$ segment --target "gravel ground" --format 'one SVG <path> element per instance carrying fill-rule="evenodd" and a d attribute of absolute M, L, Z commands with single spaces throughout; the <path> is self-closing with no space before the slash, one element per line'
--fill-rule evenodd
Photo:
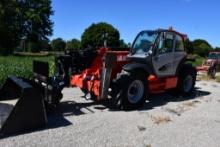
<path fill-rule="evenodd" d="M 77 89 L 64 89 L 64 98 L 55 113 L 50 115 L 48 121 L 48 128 L 21 135 L 13 136 L 6 138 L 0 140 L 0 147 L 14 147 L 18 146 L 23 147 L 39 146 L 44 147 L 51 146 L 53 147 L 74 146 L 133 146 L 154 147 L 165 146 L 174 147 L 178 146 L 203 147 L 216 147 L 220 145 L 220 84 L 210 81 L 197 81 L 196 90 L 191 97 L 174 97 L 167 94 L 163 94 L 151 97 L 151 100 L 147 101 L 144 107 L 138 110 L 126 112 L 113 110 L 111 104 L 106 102 L 101 104 L 96 103 L 92 101 L 86 101 L 82 96 L 84 95 Z"/>

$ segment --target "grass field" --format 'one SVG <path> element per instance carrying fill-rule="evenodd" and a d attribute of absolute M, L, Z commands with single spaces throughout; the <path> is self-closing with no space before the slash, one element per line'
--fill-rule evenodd
<path fill-rule="evenodd" d="M 220 83 L 220 77 L 218 77 L 220 76 L 216 77 L 216 81 Z"/>
<path fill-rule="evenodd" d="M 54 71 L 54 56 L 37 57 L 25 56 L 8 56 L 6 57 L 0 56 L 0 85 L 2 85 L 5 81 L 9 75 L 15 75 L 21 77 L 30 78 L 32 75 L 32 64 L 33 60 L 38 60 L 45 61 L 49 62 L 50 68 L 50 75 L 52 75 Z M 196 61 L 191 63 L 195 66 L 201 65 L 204 60 L 205 59 L 197 55 L 192 55 L 196 60 Z"/>
<path fill-rule="evenodd" d="M 15 75 L 21 77 L 30 78 L 32 75 L 32 65 L 33 60 L 36 60 L 45 61 L 49 62 L 50 68 L 50 75 L 52 75 L 54 71 L 54 56 L 40 57 L 26 57 L 8 56 L 6 57 L 0 56 L 0 85 L 2 85 L 5 81 L 9 75 Z"/>

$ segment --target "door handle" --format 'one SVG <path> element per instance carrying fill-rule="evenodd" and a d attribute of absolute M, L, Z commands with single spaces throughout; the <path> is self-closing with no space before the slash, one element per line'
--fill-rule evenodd
<path fill-rule="evenodd" d="M 166 71 L 171 65 L 171 63 L 167 63 L 169 64 L 166 64 L 159 68 L 159 71 Z"/>

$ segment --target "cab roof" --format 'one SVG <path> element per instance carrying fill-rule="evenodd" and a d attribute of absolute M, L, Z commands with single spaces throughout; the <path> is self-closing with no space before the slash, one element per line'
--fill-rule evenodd
<path fill-rule="evenodd" d="M 184 41 L 188 39 L 188 36 L 187 35 L 174 30 L 173 29 L 172 27 L 168 29 L 158 29 L 155 31 L 162 32 L 169 32 L 177 34 L 181 36 L 184 40 Z"/>

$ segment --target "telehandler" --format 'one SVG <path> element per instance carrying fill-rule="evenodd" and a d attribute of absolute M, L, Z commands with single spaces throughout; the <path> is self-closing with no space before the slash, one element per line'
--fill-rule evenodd
<path fill-rule="evenodd" d="M 127 110 L 137 109 L 142 106 L 150 95 L 163 92 L 167 90 L 173 90 L 176 94 L 189 95 L 194 88 L 197 74 L 196 70 L 192 65 L 188 63 L 187 54 L 184 47 L 184 42 L 187 36 L 171 29 L 159 29 L 157 30 L 149 30 L 140 32 L 135 39 L 131 49 L 108 48 L 105 41 L 105 46 L 97 50 L 91 49 L 80 51 L 66 51 L 65 55 L 57 56 L 55 60 L 56 66 L 56 73 L 53 77 L 49 77 L 49 66 L 47 62 L 34 61 L 33 66 L 33 77 L 31 80 L 17 77 L 9 77 L 7 81 L 0 91 L 0 109 L 3 109 L 1 116 L 0 126 L 1 128 L 0 133 L 7 134 L 44 126 L 47 121 L 47 110 L 58 105 L 62 97 L 62 91 L 64 87 L 78 87 L 84 92 L 87 99 L 92 99 L 99 101 L 111 98 L 116 106 L 120 109 Z"/>

